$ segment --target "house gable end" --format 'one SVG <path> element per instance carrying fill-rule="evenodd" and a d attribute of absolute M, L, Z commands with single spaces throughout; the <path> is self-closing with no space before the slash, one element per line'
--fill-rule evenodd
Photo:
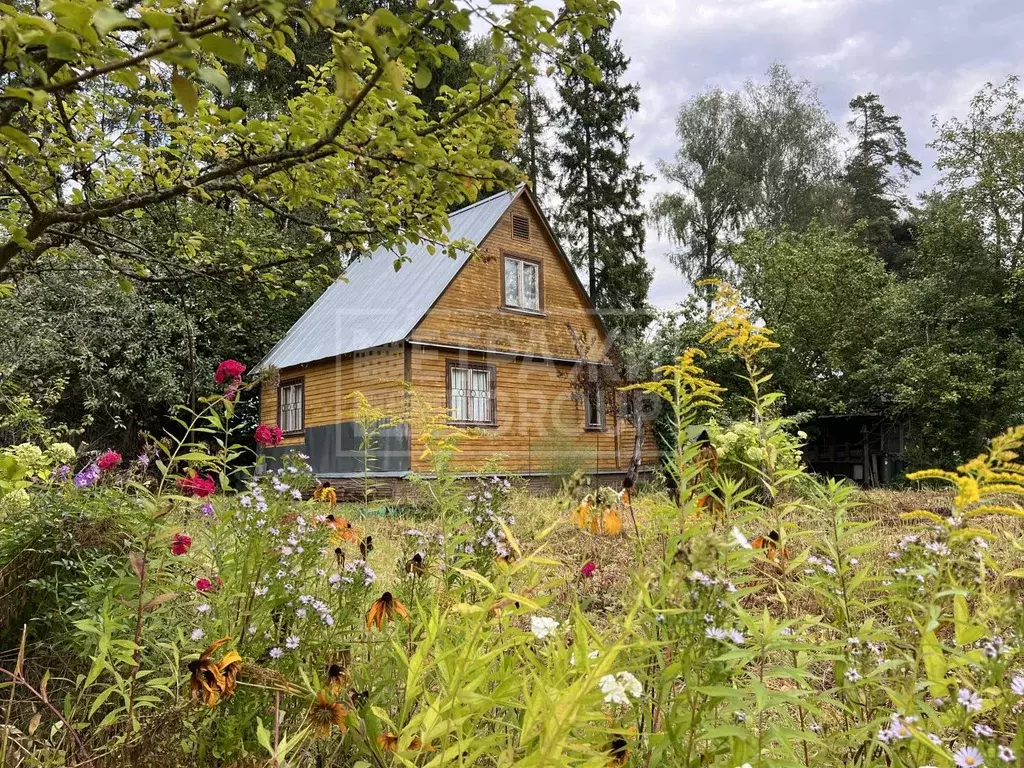
<path fill-rule="evenodd" d="M 574 270 L 529 191 L 523 187 L 481 243 L 476 256 L 461 268 L 410 334 L 410 341 L 464 348 L 519 353 L 556 359 L 579 360 L 581 347 L 586 350 L 586 358 L 595 361 L 608 359 L 609 336 Z M 506 292 L 506 259 L 525 263 L 534 273 L 538 284 L 539 306 L 525 308 L 510 305 Z M 511 273 L 522 275 L 513 263 L 507 267 Z"/>

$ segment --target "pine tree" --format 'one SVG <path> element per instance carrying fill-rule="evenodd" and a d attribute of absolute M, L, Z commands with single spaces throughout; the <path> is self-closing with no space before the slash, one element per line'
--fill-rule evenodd
<path fill-rule="evenodd" d="M 569 49 L 589 56 L 601 77 L 597 82 L 578 70 L 561 71 L 555 79 L 560 102 L 555 114 L 556 141 L 553 153 L 557 166 L 559 207 L 554 216 L 555 226 L 573 264 L 586 273 L 589 293 L 609 328 L 630 339 L 637 338 L 652 318 L 646 299 L 653 274 L 644 257 L 645 209 L 641 202 L 642 187 L 647 177 L 641 164 L 631 165 L 628 156 L 631 137 L 626 128 L 627 118 L 639 109 L 638 85 L 621 83 L 629 62 L 609 27 L 595 30 L 589 38 L 576 37 L 569 42 Z"/>
<path fill-rule="evenodd" d="M 854 220 L 866 220 L 868 224 L 862 236 L 864 244 L 875 249 L 891 269 L 900 270 L 904 260 L 904 251 L 913 242 L 909 226 L 901 216 L 910 206 L 904 191 L 911 177 L 920 174 L 921 164 L 911 156 L 907 148 L 907 140 L 898 115 L 888 114 L 877 95 L 870 93 L 853 98 L 849 105 L 855 117 L 846 124 L 857 142 L 855 151 L 847 165 L 845 177 L 851 193 L 851 215 Z"/>

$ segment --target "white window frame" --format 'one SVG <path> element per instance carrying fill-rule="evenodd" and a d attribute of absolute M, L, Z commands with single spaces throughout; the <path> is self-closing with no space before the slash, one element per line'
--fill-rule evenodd
<path fill-rule="evenodd" d="M 542 264 L 538 261 L 511 255 L 504 255 L 502 266 L 502 300 L 505 307 L 519 311 L 537 313 L 542 313 Z M 524 287 L 525 283 L 525 274 L 528 269 L 533 269 L 536 275 L 535 283 L 536 287 L 535 306 L 527 305 Z M 516 264 L 516 296 L 510 301 L 507 277 L 507 271 L 509 263 Z"/>
<path fill-rule="evenodd" d="M 281 429 L 283 434 L 294 434 L 304 432 L 304 379 L 296 379 L 282 382 L 278 394 L 278 425 Z"/>
<path fill-rule="evenodd" d="M 490 364 L 465 362 L 456 360 L 447 360 L 447 401 L 450 423 L 483 426 L 497 426 L 496 399 L 496 367 Z"/>

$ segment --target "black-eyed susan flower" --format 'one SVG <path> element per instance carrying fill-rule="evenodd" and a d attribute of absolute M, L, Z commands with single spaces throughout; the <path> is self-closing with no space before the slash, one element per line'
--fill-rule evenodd
<path fill-rule="evenodd" d="M 322 739 L 329 738 L 333 727 L 337 727 L 343 736 L 347 729 L 346 721 L 349 711 L 336 700 L 329 699 L 325 693 L 321 691 L 317 695 L 316 699 L 311 705 L 308 713 L 308 717 L 315 737 Z"/>
<path fill-rule="evenodd" d="M 629 757 L 628 741 L 622 736 L 615 736 L 609 743 L 605 745 L 604 750 L 609 755 L 609 766 L 625 766 Z"/>
<path fill-rule="evenodd" d="M 224 680 L 223 687 L 223 696 L 227 698 L 231 697 L 235 692 L 237 688 L 237 680 L 242 668 L 242 659 L 239 653 L 235 650 L 231 650 L 225 654 L 219 663 L 219 668 Z"/>
<path fill-rule="evenodd" d="M 389 592 L 384 592 L 371 606 L 367 614 L 366 624 L 368 629 L 375 626 L 379 630 L 397 614 L 402 619 L 408 619 L 408 611 L 404 605 Z"/>
<path fill-rule="evenodd" d="M 423 555 L 417 551 L 406 563 L 406 572 L 411 575 L 416 576 L 422 576 L 424 572 L 424 568 Z"/>
<path fill-rule="evenodd" d="M 362 559 L 366 560 L 368 555 L 374 548 L 373 539 L 372 535 L 368 535 L 359 543 L 359 547 Z"/>
<path fill-rule="evenodd" d="M 349 676 L 346 667 L 341 664 L 336 662 L 329 665 L 327 671 L 327 688 L 333 696 L 337 697 L 341 691 L 347 684 Z"/>
<path fill-rule="evenodd" d="M 241 667 L 241 659 L 236 652 L 232 651 L 220 662 L 212 660 L 212 653 L 231 640 L 228 636 L 214 642 L 203 651 L 198 658 L 189 663 L 188 668 L 191 674 L 190 685 L 190 698 L 198 698 L 209 707 L 213 707 L 226 692 L 226 682 L 223 668 L 231 669 L 231 692 L 234 692 L 237 675 Z"/>
<path fill-rule="evenodd" d="M 391 732 L 381 733 L 377 738 L 378 744 L 381 750 L 385 752 L 394 752 L 398 751 L 399 737 Z M 422 749 L 422 741 L 418 736 L 414 736 L 410 742 L 408 749 L 410 751 L 418 751 Z"/>

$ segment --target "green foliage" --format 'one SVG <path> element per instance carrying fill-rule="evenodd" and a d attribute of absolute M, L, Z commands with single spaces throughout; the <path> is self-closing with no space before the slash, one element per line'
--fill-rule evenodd
<path fill-rule="evenodd" d="M 849 105 L 855 116 L 847 125 L 856 142 L 856 152 L 846 165 L 845 180 L 850 189 L 850 210 L 848 214 L 851 221 L 864 220 L 866 224 L 862 233 L 862 240 L 879 254 L 891 269 L 903 268 L 902 255 L 911 238 L 909 229 L 898 215 L 909 206 L 904 190 L 910 178 L 920 173 L 921 164 L 910 155 L 899 116 L 887 113 L 878 96 L 873 92 L 853 98 Z"/>
<path fill-rule="evenodd" d="M 461 9 L 443 0 L 394 8 L 352 9 L 331 3 L 233 3 L 175 11 L 153 6 L 128 16 L 114 4 L 71 0 L 44 13 L 28 6 L 8 11 L 2 25 L 4 88 L 0 124 L 0 160 L 7 201 L 0 217 L 7 238 L 0 246 L 0 275 L 18 274 L 51 255 L 74 265 L 82 250 L 106 256 L 105 266 L 129 280 L 136 274 L 146 278 L 163 259 L 123 233 L 123 221 L 140 221 L 164 205 L 187 199 L 204 208 L 237 206 L 307 226 L 340 251 L 364 253 L 382 245 L 402 251 L 406 243 L 426 239 L 445 249 L 446 211 L 515 174 L 500 157 L 517 139 L 507 111 L 520 78 L 535 73 L 535 56 L 561 53 L 558 40 L 603 26 L 615 5 L 601 0 L 577 3 L 557 16 L 525 0 Z M 473 17 L 493 27 L 494 60 L 472 66 L 466 83 L 440 87 L 428 111 L 420 97 L 445 59 L 459 59 L 459 51 L 449 43 L 469 28 Z M 250 115 L 234 100 L 234 91 L 252 81 L 239 73 L 264 69 L 272 58 L 287 61 L 302 88 L 272 113 Z M 322 65 L 298 72 L 292 42 L 330 37 L 330 53 Z M 224 264 L 180 242 L 171 266 L 216 273 Z M 241 247 L 232 262 L 233 272 L 275 268 Z M 325 216 L 307 218 L 308 209 L 322 210 Z"/>
<path fill-rule="evenodd" d="M 621 82 L 629 63 L 609 25 L 589 36 L 577 35 L 567 41 L 568 52 L 589 62 L 600 74 L 600 80 L 592 81 L 585 69 L 564 66 L 555 78 L 559 101 L 553 116 L 556 139 L 552 153 L 559 174 L 556 189 L 560 204 L 554 216 L 555 228 L 572 263 L 587 276 L 588 292 L 607 326 L 630 340 L 640 336 L 652 318 L 645 302 L 653 274 L 644 257 L 645 213 L 641 198 L 646 175 L 640 165 L 629 164 L 630 135 L 625 127 L 629 117 L 639 109 L 638 86 Z"/>
<path fill-rule="evenodd" d="M 675 128 L 681 145 L 673 161 L 661 163 L 659 170 L 675 189 L 656 198 L 654 212 L 660 227 L 680 249 L 671 258 L 691 283 L 725 276 L 729 262 L 728 248 L 747 227 L 770 228 L 789 227 L 800 229 L 814 217 L 831 211 L 837 196 L 832 175 L 837 162 L 835 143 L 836 129 L 809 83 L 795 80 L 784 66 L 775 65 L 769 70 L 767 84 L 748 82 L 742 91 L 728 93 L 716 88 L 699 95 L 681 106 Z"/>
<path fill-rule="evenodd" d="M 999 520 L 1024 517 L 1024 427 L 1007 432 L 956 472 L 928 471 L 912 479 L 953 485 L 949 515 L 918 509 L 891 532 L 864 518 L 851 485 L 813 481 L 777 452 L 786 424 L 769 413 L 778 400 L 760 361 L 774 346 L 727 286 L 720 286 L 709 342 L 739 359 L 752 426 L 740 428 L 754 488 L 730 477 L 727 445 L 717 466 L 699 460 L 685 429 L 718 403 L 719 388 L 697 367 L 695 350 L 636 388 L 666 401 L 678 426 L 673 463 L 680 504 L 656 496 L 628 501 L 639 505 L 632 558 L 617 577 L 624 591 L 617 605 L 595 583 L 630 548 L 581 532 L 569 523 L 560 499 L 549 506 L 544 528 L 522 536 L 519 510 L 532 503 L 506 480 L 486 477 L 471 483 L 452 472 L 452 459 L 469 435 L 410 395 L 431 472 L 417 485 L 434 516 L 419 531 L 378 520 L 372 548 L 357 517 L 354 530 L 326 517 L 327 506 L 302 499 L 312 477 L 300 456 L 289 456 L 275 473 L 239 471 L 236 404 L 221 394 L 200 398 L 200 409 L 179 411 L 181 434 L 159 439 L 151 474 L 134 465 L 101 473 L 92 487 L 37 477 L 27 487 L 27 505 L 0 511 L 0 574 L 7 647 L 17 645 L 19 625 L 29 623 L 16 660 L 0 663 L 3 690 L 9 691 L 1 750 L 40 765 L 130 764 L 207 765 L 273 760 L 299 766 L 372 765 L 686 765 L 950 766 L 972 748 L 990 765 L 1021 751 L 1019 646 L 1024 617 L 1016 598 L 1020 530 Z M 67 448 L 50 445 L 47 452 L 19 445 L 2 454 L 36 467 L 67 456 Z M 579 574 L 565 537 L 583 537 L 596 574 Z M 198 498 L 184 480 L 197 472 L 222 477 L 216 494 Z M 620 503 L 603 489 L 601 504 Z"/>
<path fill-rule="evenodd" d="M 732 258 L 739 269 L 741 289 L 761 318 L 773 331 L 773 339 L 781 346 L 773 355 L 771 367 L 792 411 L 831 413 L 874 407 L 884 396 L 884 390 L 860 388 L 866 353 L 877 345 L 879 314 L 884 311 L 892 282 L 877 254 L 859 244 L 857 232 L 847 232 L 814 222 L 804 232 L 755 230 L 732 250 Z"/>

